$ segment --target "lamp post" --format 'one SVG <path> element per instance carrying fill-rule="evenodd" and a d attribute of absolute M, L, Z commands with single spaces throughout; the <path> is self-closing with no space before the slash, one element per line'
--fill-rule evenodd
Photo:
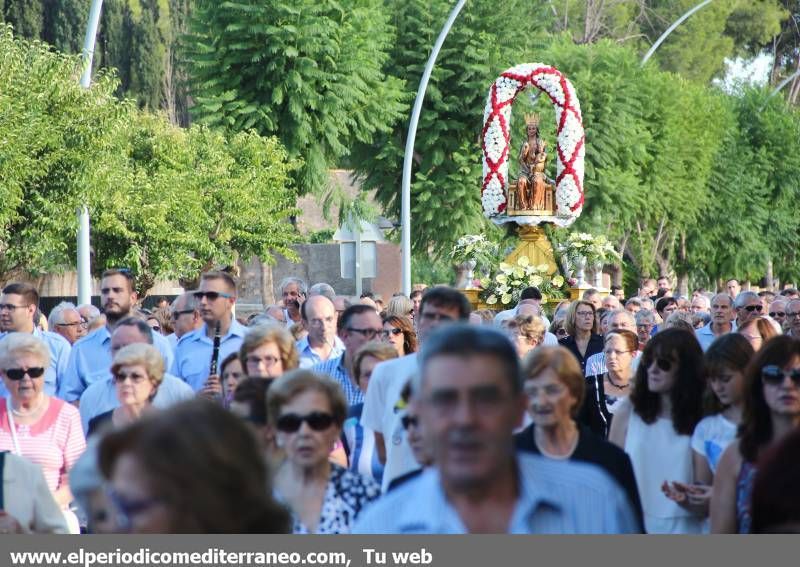
<path fill-rule="evenodd" d="M 78 281 L 77 295 L 79 304 L 91 303 L 91 294 L 90 235 L 90 223 L 88 207 L 84 204 L 78 209 L 77 261 Z M 83 61 L 83 69 L 80 81 L 81 86 L 85 89 L 90 88 L 93 57 L 97 32 L 102 6 L 102 0 L 92 0 L 82 53 Z"/>
<path fill-rule="evenodd" d="M 457 16 L 465 4 L 467 0 L 459 0 L 451 12 L 436 41 L 429 57 L 420 82 L 409 125 L 405 150 L 401 192 L 401 228 L 402 266 L 402 290 L 404 295 L 409 296 L 411 292 L 411 244 L 410 195 L 411 173 L 414 145 L 421 107 L 431 74 L 440 50 Z"/>

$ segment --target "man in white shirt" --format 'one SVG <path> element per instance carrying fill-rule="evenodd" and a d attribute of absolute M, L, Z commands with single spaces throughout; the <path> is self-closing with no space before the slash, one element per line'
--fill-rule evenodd
<path fill-rule="evenodd" d="M 367 391 L 361 421 L 363 426 L 375 431 L 375 442 L 380 460 L 385 463 L 382 486 L 385 491 L 392 479 L 409 472 L 418 467 L 401 422 L 404 406 L 401 396 L 401 392 L 410 379 L 418 370 L 416 353 L 378 364 L 373 371 Z M 456 290 L 445 285 L 427 289 L 422 298 L 418 323 L 418 337 L 420 344 L 424 343 L 426 337 L 435 329 L 445 324 L 461 321 L 467 322 L 471 308 L 465 296 Z"/>

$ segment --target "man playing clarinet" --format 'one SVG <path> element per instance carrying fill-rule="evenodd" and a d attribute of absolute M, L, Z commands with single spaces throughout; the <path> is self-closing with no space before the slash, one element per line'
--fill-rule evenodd
<path fill-rule="evenodd" d="M 215 335 L 219 332 L 217 359 L 222 360 L 230 354 L 238 351 L 246 331 L 245 327 L 238 323 L 233 316 L 233 308 L 236 301 L 236 283 L 229 274 L 222 272 L 210 272 L 202 275 L 199 289 L 193 293 L 203 320 L 203 325 L 197 329 L 182 336 L 178 342 L 172 373 L 185 381 L 196 391 L 202 390 L 210 375 L 211 365 L 214 354 Z"/>

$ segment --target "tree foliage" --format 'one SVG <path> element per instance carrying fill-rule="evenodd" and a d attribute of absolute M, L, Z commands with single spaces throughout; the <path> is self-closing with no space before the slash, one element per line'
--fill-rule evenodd
<path fill-rule="evenodd" d="M 92 219 L 92 244 L 96 253 L 95 271 L 120 264 L 134 269 L 146 288 L 158 277 L 195 277 L 201 270 L 257 255 L 268 261 L 275 252 L 292 255 L 289 246 L 297 239 L 287 220 L 294 210 L 295 193 L 290 178 L 295 167 L 276 138 L 264 138 L 250 131 L 227 136 L 198 125 L 186 130 L 172 126 L 163 117 L 139 111 L 133 101 L 119 101 L 114 95 L 118 82 L 112 74 L 101 74 L 89 91 L 79 88 L 80 59 L 55 53 L 44 45 L 14 39 L 9 28 L 3 28 L 0 38 L 0 83 L 7 86 L 0 91 L 0 143 L 5 150 L 0 157 L 0 196 L 5 204 L 0 213 L 0 273 L 4 277 L 60 271 L 71 265 L 75 254 L 76 208 L 83 203 L 88 204 Z"/>
<path fill-rule="evenodd" d="M 320 192 L 327 187 L 327 170 L 344 157 L 355 142 L 371 142 L 374 136 L 399 119 L 402 108 L 400 81 L 381 72 L 393 34 L 379 0 L 305 0 L 281 1 L 241 0 L 231 1 L 201 0 L 194 8 L 187 51 L 191 66 L 192 95 L 196 102 L 194 113 L 200 122 L 234 131 L 253 129 L 264 135 L 278 135 L 293 158 L 300 157 L 304 162 L 296 177 L 302 192 Z"/>

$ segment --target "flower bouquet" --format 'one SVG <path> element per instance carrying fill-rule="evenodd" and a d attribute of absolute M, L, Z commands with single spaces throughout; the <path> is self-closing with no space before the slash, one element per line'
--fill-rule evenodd
<path fill-rule="evenodd" d="M 566 280 L 559 274 L 549 275 L 547 264 L 533 265 L 526 256 L 521 256 L 514 266 L 505 262 L 500 263 L 498 269 L 487 278 L 481 280 L 481 298 L 487 305 L 507 307 L 517 304 L 521 293 L 526 287 L 535 286 L 540 290 L 543 296 L 543 302 L 563 296 L 563 287 Z"/>

